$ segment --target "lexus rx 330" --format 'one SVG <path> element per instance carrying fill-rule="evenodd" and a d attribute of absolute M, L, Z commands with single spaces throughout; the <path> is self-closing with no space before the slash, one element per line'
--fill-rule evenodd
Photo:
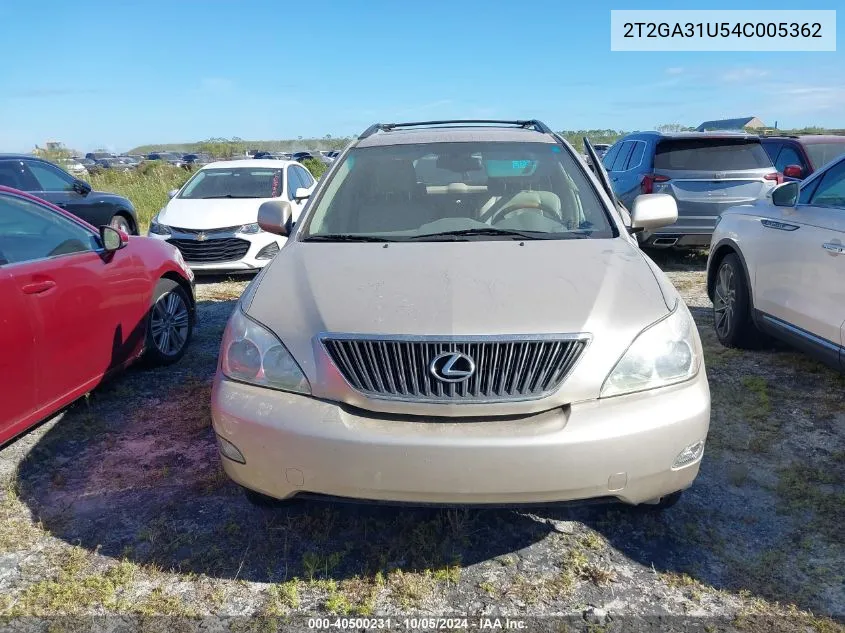
<path fill-rule="evenodd" d="M 257 217 L 263 230 L 290 236 L 277 257 L 249 284 L 226 327 L 212 397 L 213 421 L 225 470 L 256 501 L 313 495 L 393 502 L 494 505 L 604 499 L 663 507 L 673 504 L 697 475 L 709 424 L 710 398 L 698 334 L 690 312 L 671 283 L 637 245 L 634 233 L 675 222 L 676 202 L 666 194 L 642 195 L 631 204 L 629 226 L 616 211 L 605 173 L 592 174 L 570 145 L 539 121 L 461 122 L 372 125 L 335 160 L 295 227 L 286 201 L 265 201 Z"/>

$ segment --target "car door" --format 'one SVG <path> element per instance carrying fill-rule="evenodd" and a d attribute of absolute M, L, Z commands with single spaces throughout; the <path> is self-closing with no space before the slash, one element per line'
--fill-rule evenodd
<path fill-rule="evenodd" d="M 634 199 L 640 192 L 642 173 L 641 167 L 644 160 L 646 145 L 645 141 L 639 140 L 627 141 L 630 145 L 630 149 L 623 147 L 614 163 L 613 186 L 617 196 L 631 206 Z"/>
<path fill-rule="evenodd" d="M 36 382 L 37 378 L 35 354 L 37 342 L 31 316 L 16 283 L 8 271 L 8 261 L 4 258 L 3 248 L 9 237 L 6 228 L 8 224 L 0 216 L 0 298 L 3 308 L 0 312 L 0 379 L 2 383 L 2 397 L 0 397 L 0 446 L 14 435 L 16 428 L 32 416 L 36 408 Z"/>
<path fill-rule="evenodd" d="M 8 262 L 3 268 L 22 299 L 24 313 L 29 315 L 37 344 L 32 355 L 37 365 L 37 410 L 48 410 L 83 394 L 95 386 L 107 370 L 123 361 L 137 334 L 139 324 L 122 320 L 122 314 L 128 313 L 127 296 L 136 302 L 128 286 L 140 286 L 140 263 L 122 250 L 109 255 L 103 253 L 98 236 L 85 226 L 31 199 L 11 194 L 0 194 L 0 217 L 5 228 L 4 257 Z"/>
<path fill-rule="evenodd" d="M 780 207 L 767 205 L 759 220 L 758 264 L 755 274 L 755 307 L 764 313 L 764 319 L 774 317 L 775 325 L 786 326 L 793 332 L 826 351 L 836 355 L 843 344 L 843 326 L 845 322 L 845 161 L 841 161 L 804 184 L 796 207 Z"/>
<path fill-rule="evenodd" d="M 29 171 L 37 185 L 36 189 L 26 189 L 31 193 L 64 209 L 84 220 L 94 225 L 107 224 L 111 216 L 110 211 L 103 205 L 99 205 L 77 189 L 77 180 L 60 168 L 44 161 L 34 160 L 23 160 L 24 167 Z"/>

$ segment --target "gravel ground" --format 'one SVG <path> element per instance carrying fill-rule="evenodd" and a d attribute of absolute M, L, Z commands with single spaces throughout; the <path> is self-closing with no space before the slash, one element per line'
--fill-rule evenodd
<path fill-rule="evenodd" d="M 713 401 L 711 430 L 700 476 L 678 505 L 662 514 L 622 507 L 540 508 L 531 510 L 417 509 L 301 502 L 274 509 L 252 508 L 220 469 L 209 417 L 209 393 L 222 329 L 248 279 L 199 279 L 198 292 L 200 322 L 187 357 L 170 369 L 133 368 L 0 452 L 0 625 L 18 629 L 44 624 L 27 616 L 70 616 L 49 626 L 90 628 L 90 616 L 118 614 L 149 627 L 172 615 L 163 628 L 273 630 L 284 617 L 308 614 L 403 616 L 410 614 L 477 616 L 466 625 L 478 629 L 480 617 L 569 616 L 569 620 L 530 620 L 534 627 L 552 630 L 633 630 L 635 623 L 676 630 L 841 631 L 845 608 L 845 397 L 843 377 L 783 346 L 754 352 L 723 349 L 716 341 L 704 285 L 704 255 L 654 254 L 692 309 L 703 338 Z"/>

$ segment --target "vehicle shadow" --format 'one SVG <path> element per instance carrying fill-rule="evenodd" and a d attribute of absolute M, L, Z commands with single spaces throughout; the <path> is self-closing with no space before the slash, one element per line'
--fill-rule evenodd
<path fill-rule="evenodd" d="M 104 556 L 182 573 L 261 582 L 279 582 L 290 578 L 342 580 L 392 571 L 438 571 L 458 564 L 463 568 L 515 553 L 531 571 L 533 565 L 565 565 L 561 547 L 579 547 L 577 538 L 566 536 L 565 521 L 585 525 L 599 533 L 612 548 L 644 573 L 686 574 L 705 585 L 819 609 L 821 593 L 797 596 L 761 580 L 730 572 L 733 552 L 757 552 L 766 545 L 755 528 L 742 522 L 742 498 L 733 498 L 721 466 L 706 456 L 699 479 L 678 505 L 664 513 L 614 506 L 558 507 L 525 509 L 415 508 L 300 501 L 269 509 L 252 507 L 221 471 L 209 411 L 211 381 L 226 315 L 234 308 L 235 300 L 201 302 L 206 317 L 184 359 L 172 367 L 155 369 L 133 368 L 67 411 L 64 418 L 45 434 L 17 470 L 19 495 L 50 535 Z"/>
<path fill-rule="evenodd" d="M 708 251 L 703 249 L 647 249 L 643 248 L 644 252 L 665 272 L 679 272 L 702 271 L 706 269 L 707 263 Z"/>

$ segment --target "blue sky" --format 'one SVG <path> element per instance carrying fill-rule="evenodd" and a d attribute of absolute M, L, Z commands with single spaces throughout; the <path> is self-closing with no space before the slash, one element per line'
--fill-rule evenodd
<path fill-rule="evenodd" d="M 0 151 L 27 151 L 49 139 L 83 150 L 104 147 L 120 151 L 139 144 L 191 141 L 217 136 L 268 139 L 355 134 L 375 120 L 412 120 L 456 117 L 541 118 L 556 129 L 602 128 L 645 129 L 672 122 L 695 125 L 706 119 L 751 115 L 784 127 L 814 125 L 845 127 L 844 11 L 840 11 L 837 33 L 840 53 L 640 53 L 610 51 L 610 9 L 759 8 L 762 20 L 770 9 L 796 9 L 795 2 L 713 2 L 696 5 L 667 1 L 630 4 L 533 0 L 529 2 L 474 1 L 328 0 L 313 3 L 284 0 L 124 0 L 45 0 L 41 2 L 0 2 Z M 837 2 L 819 0 L 808 9 L 837 9 Z"/>

